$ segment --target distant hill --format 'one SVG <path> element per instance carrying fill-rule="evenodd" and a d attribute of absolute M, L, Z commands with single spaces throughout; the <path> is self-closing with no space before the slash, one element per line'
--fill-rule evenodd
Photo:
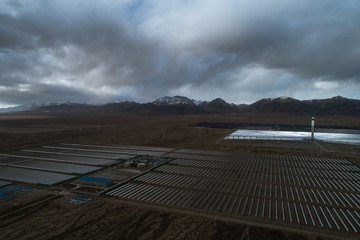
<path fill-rule="evenodd" d="M 170 97 L 166 96 L 149 103 L 139 103 L 126 101 L 117 103 L 110 103 L 98 106 L 85 104 L 73 103 L 52 104 L 39 106 L 35 104 L 25 107 L 18 107 L 13 110 L 19 110 L 26 114 L 52 113 L 85 113 L 89 114 L 96 113 L 102 113 L 106 114 L 117 113 L 152 115 L 181 114 L 272 114 L 276 114 L 297 116 L 308 115 L 318 116 L 333 115 L 360 116 L 360 100 L 349 99 L 339 96 L 328 99 L 304 100 L 299 100 L 287 97 L 273 98 L 266 98 L 249 105 L 228 103 L 221 98 L 217 98 L 211 101 L 198 101 L 182 96 L 178 96 Z"/>
<path fill-rule="evenodd" d="M 84 104 L 76 103 L 63 103 L 61 104 L 56 104 L 44 105 L 34 109 L 38 111 L 51 112 L 55 110 L 58 111 L 85 111 L 94 107 L 93 105 Z"/>
<path fill-rule="evenodd" d="M 317 100 L 313 100 L 303 101 L 307 103 L 308 103 L 316 109 L 322 110 L 324 113 L 333 115 L 335 114 L 339 115 L 343 115 L 360 116 L 360 100 L 357 100 L 345 98 L 340 96 L 338 96 L 328 99 Z"/>
<path fill-rule="evenodd" d="M 316 116 L 325 115 L 341 115 L 356 116 L 360 116 L 360 100 L 349 99 L 339 96 L 328 99 L 306 100 L 301 101 L 293 98 L 284 97 L 269 99 L 262 99 L 244 108 L 244 112 L 264 114 L 262 113 L 271 113 L 278 114 L 280 113 L 290 115 L 312 115 Z"/>
<path fill-rule="evenodd" d="M 240 105 L 230 104 L 220 98 L 217 98 L 209 102 L 204 103 L 203 106 L 204 109 L 210 111 L 218 112 L 223 113 L 235 113 L 240 111 L 241 110 L 241 106 Z"/>
<path fill-rule="evenodd" d="M 43 104 L 31 103 L 33 104 L 25 105 L 16 106 L 14 107 L 0 108 L 0 113 L 14 112 L 25 111 L 29 111 L 40 107 L 44 105 Z"/>
<path fill-rule="evenodd" d="M 244 111 L 252 113 L 284 113 L 293 115 L 300 114 L 314 114 L 319 112 L 323 113 L 323 109 L 317 109 L 309 103 L 292 98 L 280 97 L 282 98 L 277 98 L 269 99 L 271 98 L 262 99 L 246 107 Z"/>
<path fill-rule="evenodd" d="M 166 96 L 161 98 L 160 98 L 152 102 L 152 104 L 160 106 L 170 105 L 171 106 L 186 106 L 184 105 L 192 106 L 196 106 L 195 101 L 183 96 L 176 96 L 172 97 Z"/>

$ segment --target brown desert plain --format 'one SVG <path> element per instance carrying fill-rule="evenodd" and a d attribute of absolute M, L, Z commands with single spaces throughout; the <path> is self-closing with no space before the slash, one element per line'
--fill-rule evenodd
<path fill-rule="evenodd" d="M 220 216 L 179 210 L 129 202 L 103 196 L 99 196 L 81 207 L 65 203 L 66 193 L 59 194 L 57 186 L 50 188 L 43 188 L 18 198 L 12 204 L 0 206 L 0 239 L 245 239 L 311 240 L 341 238 L 327 234 L 309 232 L 264 225 L 255 225 L 240 220 L 236 221 Z M 61 142 L 130 145 L 225 151 L 290 155 L 339 157 L 348 159 L 360 165 L 360 153 L 359 146 L 345 145 L 306 141 L 302 142 L 258 141 L 252 140 L 232 141 L 223 139 L 237 129 L 199 127 L 193 126 L 200 122 L 230 122 L 280 125 L 284 124 L 303 125 L 310 124 L 309 117 L 245 115 L 178 115 L 142 116 L 115 114 L 89 114 L 77 115 L 48 113 L 43 115 L 0 115 L 0 152 L 5 153 L 13 150 Z M 325 116 L 316 119 L 317 124 L 333 126 L 359 128 L 359 119 L 355 117 Z M 32 204 L 41 201 L 41 204 Z"/>

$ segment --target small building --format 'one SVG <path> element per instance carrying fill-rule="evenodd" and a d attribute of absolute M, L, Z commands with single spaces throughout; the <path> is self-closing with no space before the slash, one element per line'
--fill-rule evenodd
<path fill-rule="evenodd" d="M 145 163 L 143 163 L 141 162 L 137 164 L 137 167 L 140 168 L 144 168 L 148 165 Z"/>
<path fill-rule="evenodd" d="M 113 180 L 101 178 L 88 177 L 86 176 L 78 179 L 77 182 L 89 185 L 105 187 L 109 186 L 113 184 Z"/>

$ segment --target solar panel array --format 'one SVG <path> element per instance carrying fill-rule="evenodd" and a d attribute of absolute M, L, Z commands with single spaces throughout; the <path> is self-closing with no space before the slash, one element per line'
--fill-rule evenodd
<path fill-rule="evenodd" d="M 141 146 L 121 145 L 103 145 L 85 144 L 81 144 L 65 143 L 61 143 L 61 145 L 66 146 L 71 146 L 84 148 L 82 147 L 89 147 L 92 149 L 99 149 L 97 148 L 108 149 L 127 150 L 141 150 L 154 151 L 167 152 L 175 150 L 174 148 L 156 147 L 145 146 Z"/>
<path fill-rule="evenodd" d="M 28 169 L 19 168 L 3 166 L 0 166 L 0 176 L 1 178 L 6 180 L 23 182 L 35 184 L 53 185 L 61 182 L 69 180 L 75 178 L 75 176 L 73 175 L 64 174 L 49 172 L 39 171 Z"/>
<path fill-rule="evenodd" d="M 13 182 L 1 181 L 0 182 L 0 187 L 6 186 L 12 183 Z"/>
<path fill-rule="evenodd" d="M 91 149 L 73 148 L 66 147 L 50 146 L 44 146 L 43 148 L 47 149 L 46 150 L 50 149 L 50 151 L 53 151 L 59 153 L 71 154 L 75 154 L 80 156 L 93 157 L 97 157 L 107 159 L 117 160 L 122 158 L 123 154 L 113 151 L 104 151 L 96 149 L 96 150 Z"/>
<path fill-rule="evenodd" d="M 159 148 L 136 146 L 110 146 L 98 145 L 80 144 L 62 143 L 60 144 L 52 145 L 26 149 L 10 153 L 0 154 L 0 165 L 2 172 L 0 169 L 0 179 L 24 182 L 36 184 L 53 185 L 73 178 L 80 174 L 87 174 L 107 166 L 118 164 L 120 160 L 125 160 L 130 159 L 138 155 L 153 155 L 158 156 L 166 154 L 174 149 L 166 148 Z"/>
<path fill-rule="evenodd" d="M 112 165 L 117 163 L 119 162 L 115 160 L 111 160 L 98 157 L 96 158 L 92 156 L 93 157 L 87 157 L 83 155 L 82 156 L 74 155 L 70 155 L 66 153 L 53 153 L 45 151 L 33 150 L 24 150 L 20 153 L 17 153 L 17 155 L 11 155 L 13 156 L 17 156 L 27 158 L 32 158 L 34 159 L 45 160 L 63 162 L 78 164 L 82 164 L 100 166 L 105 166 Z"/>
<path fill-rule="evenodd" d="M 310 132 L 288 131 L 261 130 L 253 130 L 239 129 L 234 132 L 224 139 L 234 139 L 241 140 L 239 139 L 250 140 L 297 140 L 297 141 L 306 139 L 310 139 Z M 358 145 L 360 144 L 360 134 L 342 133 L 317 132 L 316 132 L 315 135 L 315 139 L 322 141 L 329 142 Z"/>
<path fill-rule="evenodd" d="M 351 235 L 357 234 L 360 230 L 360 167 L 346 159 L 258 154 L 225 153 L 201 152 L 181 150 L 169 154 L 166 156 L 179 157 L 153 170 L 109 191 L 107 195 L 128 199 L 167 205 L 201 211 L 211 212 L 229 217 L 240 218 L 250 221 L 287 226 L 293 228 L 312 230 L 316 232 L 323 231 Z"/>
<path fill-rule="evenodd" d="M 100 167 L 89 166 L 64 163 L 36 160 L 30 160 L 22 162 L 11 164 L 11 166 L 15 166 L 25 168 L 27 168 L 39 170 L 51 171 L 65 173 L 84 174 L 95 171 L 100 169 Z"/>

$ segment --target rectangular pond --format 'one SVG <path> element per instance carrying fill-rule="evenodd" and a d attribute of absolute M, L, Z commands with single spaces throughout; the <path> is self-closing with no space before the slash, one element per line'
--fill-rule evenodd
<path fill-rule="evenodd" d="M 226 137 L 225 139 L 244 139 L 265 140 L 309 140 L 311 136 L 310 132 L 281 131 L 262 130 L 238 130 Z M 314 136 L 316 140 L 321 140 L 321 141 L 341 143 L 348 144 L 360 144 L 360 134 L 336 133 L 319 132 L 315 132 Z"/>

